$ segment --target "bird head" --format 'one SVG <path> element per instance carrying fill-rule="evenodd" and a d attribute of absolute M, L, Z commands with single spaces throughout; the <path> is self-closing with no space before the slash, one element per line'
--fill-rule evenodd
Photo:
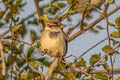
<path fill-rule="evenodd" d="M 60 22 L 55 20 L 51 20 L 46 24 L 45 28 L 56 29 L 62 29 L 66 26 L 60 23 L 62 22 Z"/>

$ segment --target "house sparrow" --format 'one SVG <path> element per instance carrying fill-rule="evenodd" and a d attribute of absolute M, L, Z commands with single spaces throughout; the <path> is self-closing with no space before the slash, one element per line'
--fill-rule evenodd
<path fill-rule="evenodd" d="M 50 21 L 46 24 L 41 36 L 40 43 L 41 41 L 41 45 L 42 55 L 46 54 L 52 57 L 56 57 L 59 58 L 60 57 L 61 58 L 66 54 L 67 50 L 67 40 L 65 34 L 62 29 L 64 26 L 60 24 L 61 23 L 53 20 L 51 21 Z"/>

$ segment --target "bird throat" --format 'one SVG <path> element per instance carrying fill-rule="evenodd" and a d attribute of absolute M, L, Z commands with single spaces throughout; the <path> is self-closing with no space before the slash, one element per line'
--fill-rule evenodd
<path fill-rule="evenodd" d="M 49 33 L 50 38 L 52 39 L 53 38 L 57 38 L 60 33 L 60 31 L 55 32 L 57 31 L 53 31 Z"/>

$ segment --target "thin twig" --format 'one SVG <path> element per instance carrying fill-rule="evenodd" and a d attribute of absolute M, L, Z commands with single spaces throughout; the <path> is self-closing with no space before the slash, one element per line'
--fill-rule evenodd
<path fill-rule="evenodd" d="M 11 40 L 17 40 L 15 41 L 21 42 L 37 50 L 41 52 L 40 48 L 38 48 L 34 46 L 31 46 L 33 45 L 29 43 L 21 40 L 13 39 Z"/>
<path fill-rule="evenodd" d="M 94 80 L 98 80 L 97 79 L 88 73 L 83 70 L 82 70 L 79 68 L 77 68 L 77 71 L 81 72 L 90 77 Z"/>
<path fill-rule="evenodd" d="M 72 32 L 73 30 L 77 28 L 80 24 L 81 21 L 78 22 L 80 23 L 77 23 L 74 27 L 70 28 L 66 31 L 66 34 L 69 38 L 69 36 Z"/>
<path fill-rule="evenodd" d="M 89 73 L 93 74 L 107 74 L 109 73 L 105 70 L 94 70 Z M 120 74 L 120 68 L 117 68 L 113 70 L 113 73 L 116 74 Z M 112 72 L 112 70 L 110 70 L 110 75 Z"/>
<path fill-rule="evenodd" d="M 37 11 L 38 17 L 38 18 L 40 21 L 40 23 L 44 29 L 45 24 L 44 24 L 43 20 L 40 19 L 41 15 L 41 12 L 39 6 L 39 2 L 36 0 L 34 0 L 34 3 Z"/>
<path fill-rule="evenodd" d="M 88 49 L 79 56 L 82 57 L 91 50 L 103 42 L 109 38 L 106 38 L 102 40 Z"/>
<path fill-rule="evenodd" d="M 108 23 L 108 19 L 107 12 L 109 5 L 105 4 L 105 8 L 104 13 L 107 25 L 106 23 L 107 30 L 106 28 L 107 33 L 108 41 L 110 48 L 111 46 L 111 42 L 109 29 Z M 114 79 L 113 69 L 114 65 L 113 66 L 112 62 L 113 64 L 112 55 L 108 55 L 110 56 L 111 65 L 112 71 L 112 80 Z"/>
<path fill-rule="evenodd" d="M 0 36 L 0 39 L 3 39 L 14 40 L 25 44 L 41 52 L 41 49 L 34 46 L 30 43 L 20 40 L 19 40 L 12 38 L 7 38 L 7 36 Z"/>
<path fill-rule="evenodd" d="M 5 59 L 5 55 L 3 51 L 3 48 L 1 40 L 0 42 L 0 50 L 2 62 L 2 74 L 5 78 L 6 76 L 6 64 Z"/>

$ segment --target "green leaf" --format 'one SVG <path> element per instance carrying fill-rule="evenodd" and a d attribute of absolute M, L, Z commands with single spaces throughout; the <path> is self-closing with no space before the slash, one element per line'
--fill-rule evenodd
<path fill-rule="evenodd" d="M 76 76 L 76 78 L 81 78 L 82 74 L 83 73 L 77 73 Z"/>
<path fill-rule="evenodd" d="M 37 70 L 38 70 L 40 64 L 37 62 L 29 62 L 30 65 Z"/>
<path fill-rule="evenodd" d="M 101 30 L 105 29 L 101 26 L 99 25 L 98 25 L 95 27 Z"/>
<path fill-rule="evenodd" d="M 108 77 L 105 75 L 101 74 L 97 74 L 94 76 L 96 79 L 107 80 L 108 80 Z"/>
<path fill-rule="evenodd" d="M 38 38 L 36 32 L 32 30 L 30 31 L 31 33 L 31 39 L 33 43 L 37 38 Z"/>
<path fill-rule="evenodd" d="M 96 28 L 91 28 L 90 31 L 96 33 L 98 33 L 98 30 L 94 29 Z"/>
<path fill-rule="evenodd" d="M 46 59 L 45 57 L 43 58 L 35 59 L 40 62 L 46 66 L 49 67 L 50 66 L 50 62 L 47 60 Z"/>
<path fill-rule="evenodd" d="M 92 55 L 92 57 L 90 59 L 90 63 L 92 66 L 96 63 L 101 59 L 100 55 L 96 54 Z"/>
<path fill-rule="evenodd" d="M 31 57 L 31 53 L 32 54 L 34 50 L 31 46 L 28 50 L 27 54 L 27 58 Z"/>
<path fill-rule="evenodd" d="M 23 75 L 22 75 L 20 80 L 28 80 L 27 76 Z"/>
<path fill-rule="evenodd" d="M 114 46 L 119 43 L 119 41 L 115 41 L 114 39 L 113 43 L 113 47 Z"/>
<path fill-rule="evenodd" d="M 110 26 L 114 26 L 116 25 L 111 22 L 108 22 L 108 25 Z"/>
<path fill-rule="evenodd" d="M 48 5 L 51 7 L 54 8 L 60 8 L 60 6 L 58 4 L 54 3 Z"/>
<path fill-rule="evenodd" d="M 105 59 L 105 61 L 108 61 L 108 56 L 106 54 Z"/>
<path fill-rule="evenodd" d="M 47 17 L 43 16 L 41 16 L 40 19 L 46 22 L 50 21 L 49 20 Z"/>
<path fill-rule="evenodd" d="M 40 42 L 37 42 L 37 44 L 33 45 L 38 48 L 40 47 Z"/>
<path fill-rule="evenodd" d="M 87 68 L 86 72 L 89 73 L 90 73 L 91 69 L 92 70 L 91 66 Z"/>
<path fill-rule="evenodd" d="M 120 33 L 118 32 L 113 32 L 109 35 L 111 35 L 111 37 L 116 38 L 120 38 Z"/>
<path fill-rule="evenodd" d="M 66 4 L 64 3 L 58 3 L 59 7 L 62 8 L 66 6 Z"/>
<path fill-rule="evenodd" d="M 65 69 L 65 64 L 61 63 L 58 64 L 62 71 L 66 70 Z"/>
<path fill-rule="evenodd" d="M 106 62 L 104 65 L 103 63 L 103 68 L 107 71 L 111 70 L 110 69 L 108 64 Z"/>
<path fill-rule="evenodd" d="M 12 54 L 8 56 L 7 61 L 8 66 L 15 63 L 16 60 L 16 56 L 13 56 Z"/>
<path fill-rule="evenodd" d="M 27 33 L 27 30 L 25 25 L 23 25 L 23 26 L 20 30 L 21 37 L 24 38 Z"/>
<path fill-rule="evenodd" d="M 21 54 L 24 49 L 24 44 L 21 44 L 19 47 L 19 52 L 20 50 Z"/>
<path fill-rule="evenodd" d="M 86 60 L 85 62 L 83 58 L 80 58 L 80 61 L 75 63 L 75 66 L 78 67 L 86 67 Z"/>
<path fill-rule="evenodd" d="M 0 20 L 2 18 L 5 13 L 5 11 L 0 11 Z"/>
<path fill-rule="evenodd" d="M 115 22 L 118 28 L 120 28 L 120 17 L 116 17 L 118 18 L 115 20 Z"/>
<path fill-rule="evenodd" d="M 101 49 L 106 53 L 110 55 L 114 53 L 114 50 L 108 45 L 105 46 Z"/>
<path fill-rule="evenodd" d="M 115 0 L 108 0 L 108 4 L 115 4 Z"/>
<path fill-rule="evenodd" d="M 67 14 L 70 15 L 77 13 L 77 10 L 69 10 Z"/>
<path fill-rule="evenodd" d="M 70 65 L 68 65 L 71 71 L 75 70 L 74 69 L 74 68 L 71 63 Z"/>

